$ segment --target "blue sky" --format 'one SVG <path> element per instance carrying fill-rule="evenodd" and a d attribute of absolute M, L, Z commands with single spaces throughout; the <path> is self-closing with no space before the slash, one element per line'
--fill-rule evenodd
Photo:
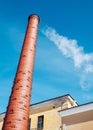
<path fill-rule="evenodd" d="M 67 94 L 71 94 L 72 97 L 80 104 L 81 104 L 93 101 L 93 79 L 92 81 L 93 73 L 93 4 L 92 0 L 51 0 L 26 0 L 28 1 L 22 0 L 1 0 L 0 3 L 0 113 L 5 112 L 8 102 L 9 96 L 11 92 L 11 89 L 16 71 L 17 66 L 25 33 L 27 25 L 28 20 L 27 19 L 29 15 L 34 13 L 39 15 L 41 20 L 39 25 L 38 36 L 35 60 L 33 79 L 32 101 L 34 103 L 52 98 L 63 95 Z"/>

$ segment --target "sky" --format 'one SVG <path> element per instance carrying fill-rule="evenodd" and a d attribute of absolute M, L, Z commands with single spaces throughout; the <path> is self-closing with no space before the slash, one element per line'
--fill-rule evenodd
<path fill-rule="evenodd" d="M 33 83 L 32 88 L 33 86 L 31 97 L 31 104 L 43 101 L 49 99 L 64 95 L 69 94 L 80 104 L 88 103 L 89 102 L 93 102 L 93 43 L 93 0 L 7 0 L 0 0 L 0 113 L 6 112 L 6 109 L 11 91 L 17 67 L 22 46 L 23 42 L 28 21 L 28 16 L 31 14 L 36 14 L 40 17 L 40 21 L 38 31 L 37 45 L 36 50 L 34 70 L 33 77 Z"/>

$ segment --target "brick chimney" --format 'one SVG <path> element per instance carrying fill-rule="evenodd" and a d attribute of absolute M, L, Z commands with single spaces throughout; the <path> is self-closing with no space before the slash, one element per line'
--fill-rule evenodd
<path fill-rule="evenodd" d="M 18 66 L 12 90 L 8 105 L 4 121 L 3 125 L 2 130 L 28 130 L 28 121 L 29 115 L 30 101 L 32 85 L 32 77 L 33 73 L 34 61 L 36 46 L 37 33 L 38 29 L 39 20 L 40 20 L 38 16 L 33 14 L 34 15 L 29 16 L 28 21 L 27 31 L 26 32 L 22 49 Z"/>

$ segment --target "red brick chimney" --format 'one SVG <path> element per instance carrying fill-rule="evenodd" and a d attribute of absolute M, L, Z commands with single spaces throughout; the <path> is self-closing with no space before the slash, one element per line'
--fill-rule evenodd
<path fill-rule="evenodd" d="M 11 95 L 10 97 L 8 106 L 3 125 L 2 130 L 28 130 L 28 122 L 29 114 L 30 100 L 32 85 L 32 77 L 33 73 L 34 61 L 36 46 L 37 33 L 38 29 L 39 20 L 40 20 L 38 16 L 33 14 L 34 15 L 29 16 L 28 21 L 28 25 L 26 33 L 24 40 L 24 41 L 21 53 L 19 63 L 17 70 L 16 76 L 15 77 L 13 86 Z"/>

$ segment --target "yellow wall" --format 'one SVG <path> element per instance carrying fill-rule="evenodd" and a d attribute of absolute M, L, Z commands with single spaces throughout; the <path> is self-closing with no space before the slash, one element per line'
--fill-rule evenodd
<path fill-rule="evenodd" d="M 58 109 L 54 109 L 50 110 L 47 111 L 43 112 L 42 112 L 35 114 L 34 114 L 30 116 L 31 120 L 31 130 L 33 128 L 37 128 L 38 115 L 39 116 L 45 115 L 44 116 L 44 129 L 42 130 L 60 130 L 61 122 L 61 118 L 58 113 Z"/>
<path fill-rule="evenodd" d="M 2 126 L 3 122 L 0 122 L 0 130 L 2 130 Z"/>

